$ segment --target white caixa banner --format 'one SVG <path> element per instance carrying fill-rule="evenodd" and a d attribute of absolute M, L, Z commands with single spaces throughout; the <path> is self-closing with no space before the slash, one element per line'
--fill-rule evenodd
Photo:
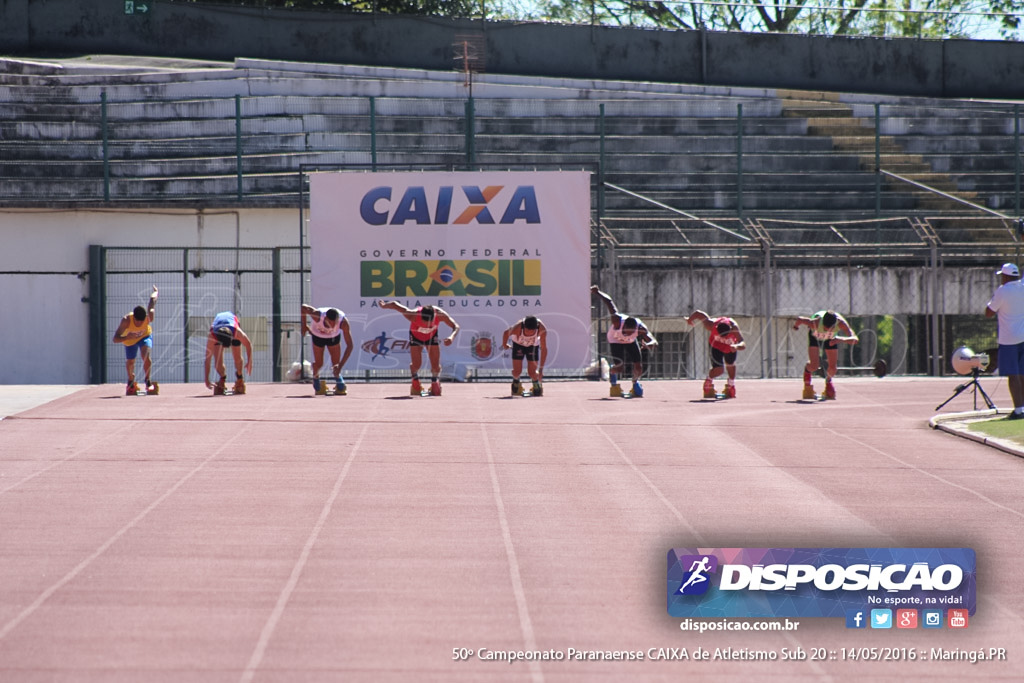
<path fill-rule="evenodd" d="M 369 173 L 335 172 L 311 174 L 310 236 L 313 307 L 341 307 L 349 319 L 356 348 L 344 371 L 350 375 L 369 369 L 405 369 L 409 363 L 409 324 L 399 312 L 379 309 L 378 300 L 394 300 L 410 308 L 427 305 L 439 306 L 455 319 L 461 328 L 454 344 L 440 349 L 444 371 L 461 379 L 472 368 L 510 368 L 510 352 L 501 348 L 502 331 L 527 315 L 537 316 L 548 329 L 547 371 L 576 371 L 591 361 L 589 270 L 590 174 L 586 172 L 419 172 Z M 451 330 L 443 323 L 438 334 L 443 339 Z"/>

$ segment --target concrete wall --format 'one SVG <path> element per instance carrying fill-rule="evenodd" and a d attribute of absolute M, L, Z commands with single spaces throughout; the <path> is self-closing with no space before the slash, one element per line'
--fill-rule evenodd
<path fill-rule="evenodd" d="M 4 235 L 0 259 L 0 344 L 8 361 L 0 365 L 0 384 L 71 384 L 88 382 L 88 285 L 88 245 L 108 246 L 233 247 L 295 246 L 298 241 L 297 210 L 265 210 L 239 211 L 237 225 L 234 213 L 206 213 L 201 220 L 196 212 L 94 210 L 44 211 L 0 211 L 0 235 Z M 601 282 L 624 310 L 660 318 L 678 318 L 697 308 L 752 320 L 750 347 L 743 369 L 744 375 L 760 375 L 760 326 L 763 277 L 761 270 L 700 269 L 623 270 Z M 804 315 L 820 308 L 833 307 L 851 315 L 914 315 L 932 311 L 929 271 L 923 268 L 809 268 L 780 270 L 775 284 L 776 316 Z M 996 284 L 993 267 L 941 270 L 941 309 L 948 314 L 981 315 Z M 784 374 L 801 363 L 801 335 L 793 336 L 784 321 L 777 321 L 773 333 L 777 373 Z M 119 350 L 110 345 L 107 356 L 114 357 Z M 170 307 L 157 315 L 172 316 Z M 32 333 L 38 320 L 41 334 Z M 121 381 L 116 372 L 111 381 Z"/>
<path fill-rule="evenodd" d="M 773 283 L 773 314 L 777 316 L 804 316 L 825 308 L 834 308 L 849 316 L 930 314 L 933 310 L 931 271 L 923 267 L 835 268 L 779 268 Z M 702 268 L 620 270 L 616 276 L 602 280 L 602 287 L 614 294 L 619 307 L 643 316 L 674 317 L 688 314 L 696 308 L 732 316 L 761 316 L 764 312 L 764 277 L 762 269 Z M 999 283 L 995 271 L 1000 264 L 994 262 L 991 267 L 941 269 L 938 274 L 939 284 L 937 294 L 942 312 L 951 315 L 983 315 L 986 304 Z"/>
<path fill-rule="evenodd" d="M 654 30 L 503 22 L 479 22 L 433 18 L 262 9 L 183 3 L 146 2 L 152 11 L 144 15 L 125 16 L 123 3 L 113 0 L 0 0 L 0 54 L 26 56 L 45 53 L 110 53 L 227 60 L 248 57 L 448 70 L 455 68 L 453 45 L 464 35 L 479 35 L 485 43 L 485 70 L 491 73 L 662 81 L 733 86 L 778 87 L 941 97 L 1024 98 L 1024 44 L 996 41 L 894 39 Z"/>
<path fill-rule="evenodd" d="M 237 224 L 234 213 L 210 212 L 199 219 L 197 212 L 169 211 L 0 211 L 0 233 L 3 237 L 0 253 L 0 342 L 6 362 L 0 364 L 0 384 L 72 384 L 89 382 L 89 315 L 88 292 L 88 252 L 90 243 L 107 246 L 233 247 L 237 243 L 244 247 L 288 246 L 298 244 L 298 213 L 294 210 L 251 210 L 239 212 Z M 110 381 L 121 381 L 120 373 Z M 118 352 L 111 346 L 108 355 Z"/>

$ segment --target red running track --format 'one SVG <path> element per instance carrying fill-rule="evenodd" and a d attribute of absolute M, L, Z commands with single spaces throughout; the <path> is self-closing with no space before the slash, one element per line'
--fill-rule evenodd
<path fill-rule="evenodd" d="M 972 678 L 1019 680 L 1024 648 L 1024 591 L 1019 576 L 1024 509 L 1024 460 L 929 428 L 927 422 L 957 380 L 873 378 L 840 380 L 838 402 L 799 402 L 800 381 L 740 381 L 737 401 L 702 402 L 700 382 L 650 382 L 645 399 L 609 400 L 605 383 L 548 383 L 544 398 L 508 398 L 506 384 L 446 385 L 442 398 L 409 398 L 405 385 L 352 385 L 347 397 L 312 397 L 309 385 L 251 385 L 246 396 L 212 397 L 199 385 L 163 385 L 160 397 L 122 397 L 120 385 L 93 386 L 0 422 L 0 681 L 542 681 L 816 680 L 958 680 Z M 966 546 L 978 551 L 978 610 L 965 631 L 849 631 L 839 619 L 804 621 L 796 632 L 683 632 L 666 611 L 666 553 L 681 547 Z M 838 653 L 818 661 L 560 661 L 511 663 L 480 658 L 479 651 L 624 651 L 697 648 Z M 1008 661 L 842 661 L 841 648 L 1006 649 Z M 993 379 L 984 384 L 997 402 L 1007 402 L 1005 386 Z M 967 395 L 952 401 L 946 411 L 971 409 Z M 475 651 L 467 661 L 452 661 L 457 647 Z"/>

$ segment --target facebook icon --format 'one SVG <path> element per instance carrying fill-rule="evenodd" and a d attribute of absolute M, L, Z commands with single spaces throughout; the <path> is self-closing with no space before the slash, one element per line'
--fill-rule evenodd
<path fill-rule="evenodd" d="M 858 629 L 866 628 L 867 624 L 866 612 L 862 609 L 846 610 L 846 627 Z"/>

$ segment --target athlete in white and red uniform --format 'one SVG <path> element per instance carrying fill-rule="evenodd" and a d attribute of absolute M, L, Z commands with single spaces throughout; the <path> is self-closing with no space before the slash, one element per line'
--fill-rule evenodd
<path fill-rule="evenodd" d="M 527 372 L 532 381 L 532 393 L 536 396 L 541 396 L 543 391 L 541 383 L 547 355 L 547 330 L 542 321 L 534 316 L 526 316 L 503 332 L 502 347 L 512 349 L 512 395 L 521 394 L 520 376 L 522 372 L 523 359 L 527 359 Z"/>
<path fill-rule="evenodd" d="M 343 312 L 336 308 L 314 308 L 306 304 L 301 304 L 302 335 L 310 334 L 313 345 L 313 357 L 312 369 L 314 389 L 316 393 L 326 393 L 326 388 L 322 386 L 319 373 L 324 361 L 324 348 L 328 349 L 331 358 L 332 372 L 336 385 L 335 394 L 345 395 L 347 391 L 345 382 L 341 375 L 341 371 L 351 354 L 353 346 L 349 323 Z M 343 335 L 345 340 L 345 352 L 341 353 L 340 342 Z"/>
<path fill-rule="evenodd" d="M 700 322 L 709 333 L 709 344 L 711 348 L 712 366 L 704 383 L 703 390 L 704 398 L 713 398 L 717 396 L 713 380 L 724 372 L 728 374 L 725 396 L 729 398 L 736 398 L 735 380 L 737 352 L 746 348 L 744 339 L 737 323 L 731 318 L 722 316 L 713 319 L 706 312 L 697 309 L 686 319 L 690 326 Z"/>
<path fill-rule="evenodd" d="M 621 314 L 610 296 L 594 285 L 590 291 L 604 301 L 610 315 L 610 325 L 607 335 L 613 363 L 610 373 L 610 396 L 615 397 L 624 395 L 618 383 L 618 377 L 628 363 L 632 370 L 632 396 L 643 397 L 643 389 L 639 382 L 643 372 L 644 357 L 649 348 L 656 346 L 658 342 L 654 336 L 638 318 Z"/>
<path fill-rule="evenodd" d="M 843 316 L 836 311 L 821 310 L 808 317 L 797 317 L 793 327 L 794 331 L 802 326 L 808 327 L 808 362 L 805 367 L 803 398 L 808 399 L 817 398 L 812 385 L 812 374 L 820 368 L 820 350 L 824 348 L 828 364 L 824 397 L 828 399 L 835 399 L 836 395 L 832 380 L 836 372 L 838 363 L 838 343 L 855 344 L 860 340 Z"/>
<path fill-rule="evenodd" d="M 450 315 L 438 306 L 422 306 L 415 308 L 409 308 L 396 301 L 378 300 L 379 308 L 399 311 L 410 323 L 410 345 L 412 385 L 411 394 L 416 395 L 421 394 L 422 388 L 418 375 L 422 362 L 422 350 L 426 346 L 431 366 L 431 394 L 437 396 L 441 395 L 439 377 L 441 368 L 438 332 L 440 324 L 444 323 L 452 328 L 451 334 L 442 341 L 446 347 L 452 344 L 459 330 L 459 326 Z"/>

